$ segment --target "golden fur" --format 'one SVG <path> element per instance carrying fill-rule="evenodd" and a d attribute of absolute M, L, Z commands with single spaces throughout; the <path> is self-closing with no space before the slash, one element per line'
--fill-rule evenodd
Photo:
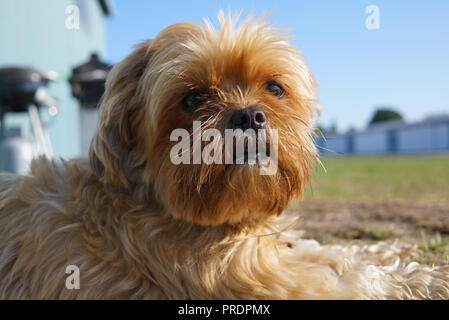
<path fill-rule="evenodd" d="M 381 299 L 449 298 L 449 270 L 445 267 L 427 267 L 414 263 L 407 265 L 375 266 L 361 258 L 363 250 L 321 246 L 312 241 L 301 240 L 292 227 L 292 218 L 282 214 L 291 199 L 299 197 L 308 179 L 308 171 L 318 156 L 312 139 L 314 114 L 319 111 L 314 91 L 314 81 L 298 50 L 287 43 L 287 38 L 262 20 L 247 19 L 237 26 L 235 19 L 220 14 L 221 30 L 215 30 L 209 22 L 204 26 L 184 22 L 167 27 L 153 40 L 142 43 L 131 55 L 115 66 L 108 77 L 101 107 L 98 129 L 92 143 L 89 160 L 54 162 L 42 158 L 34 161 L 29 176 L 0 175 L 0 298 L 43 299 Z M 276 174 L 264 177 L 253 167 L 234 165 L 174 165 L 170 160 L 170 132 L 177 128 L 191 129 L 193 120 L 203 120 L 203 127 L 223 130 L 232 110 L 256 105 L 266 113 L 268 127 L 279 131 L 279 168 Z M 193 90 L 203 92 L 207 98 L 198 110 L 187 112 L 180 105 L 184 96 Z M 68 290 L 65 285 L 67 265 L 77 265 L 80 270 L 80 290 Z M 266 82 L 274 80 L 285 88 L 285 96 L 281 99 L 266 91 Z"/>

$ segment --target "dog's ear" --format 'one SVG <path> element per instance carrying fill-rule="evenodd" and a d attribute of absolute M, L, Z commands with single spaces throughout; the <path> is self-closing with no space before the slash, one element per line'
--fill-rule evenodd
<path fill-rule="evenodd" d="M 138 90 L 142 75 L 150 58 L 152 42 L 146 41 L 138 46 L 131 54 L 113 68 L 109 74 L 105 85 L 105 89 L 100 108 L 98 126 L 90 147 L 89 156 L 91 168 L 102 182 L 128 188 L 131 182 L 130 178 L 134 170 L 138 165 L 137 160 L 131 155 L 136 144 L 137 134 L 139 123 L 142 119 L 144 110 L 143 102 L 139 98 Z"/>

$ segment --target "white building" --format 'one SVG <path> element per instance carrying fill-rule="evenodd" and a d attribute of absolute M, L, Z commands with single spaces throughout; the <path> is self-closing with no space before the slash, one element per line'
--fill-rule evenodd
<path fill-rule="evenodd" d="M 362 131 L 355 131 L 342 134 L 333 134 L 317 140 L 317 144 L 323 154 L 330 154 L 334 153 L 351 154 L 379 155 L 384 154 L 413 154 L 449 152 L 449 115 L 444 117 L 432 118 L 419 122 L 413 123 L 405 123 L 402 121 L 390 121 L 372 125 Z"/>

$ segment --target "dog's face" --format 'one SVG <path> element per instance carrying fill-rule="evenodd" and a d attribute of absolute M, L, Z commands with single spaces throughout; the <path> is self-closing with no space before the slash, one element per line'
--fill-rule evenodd
<path fill-rule="evenodd" d="M 154 40 L 143 43 L 127 58 L 115 66 L 108 77 L 100 113 L 99 127 L 91 148 L 91 164 L 97 175 L 106 183 L 132 189 L 134 194 L 154 192 L 168 211 L 175 217 L 204 225 L 233 224 L 253 222 L 282 212 L 291 198 L 300 195 L 308 178 L 308 171 L 316 156 L 316 150 L 312 140 L 314 114 L 318 109 L 314 92 L 314 81 L 298 50 L 285 42 L 285 37 L 266 23 L 247 19 L 238 28 L 232 19 L 220 15 L 221 30 L 216 30 L 210 25 L 203 26 L 184 23 L 172 25 L 163 30 Z M 276 142 L 269 130 L 277 130 L 277 170 L 269 175 L 261 175 L 260 165 L 227 163 L 174 164 L 170 152 L 178 142 L 170 138 L 175 129 L 185 129 L 193 136 L 193 121 L 201 121 L 201 132 L 211 128 L 216 129 L 225 136 L 224 129 L 267 129 L 266 141 L 267 149 Z M 223 140 L 214 139 L 213 143 L 226 154 Z M 193 147 L 189 152 L 192 160 Z"/>

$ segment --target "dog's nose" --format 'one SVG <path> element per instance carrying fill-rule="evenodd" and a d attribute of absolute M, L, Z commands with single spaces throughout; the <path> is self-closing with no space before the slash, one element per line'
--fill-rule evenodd
<path fill-rule="evenodd" d="M 233 129 L 240 129 L 245 130 L 251 128 L 255 130 L 264 129 L 266 126 L 266 117 L 264 112 L 258 109 L 254 108 L 246 108 L 240 109 L 235 111 L 231 117 L 230 122 L 230 127 Z"/>

